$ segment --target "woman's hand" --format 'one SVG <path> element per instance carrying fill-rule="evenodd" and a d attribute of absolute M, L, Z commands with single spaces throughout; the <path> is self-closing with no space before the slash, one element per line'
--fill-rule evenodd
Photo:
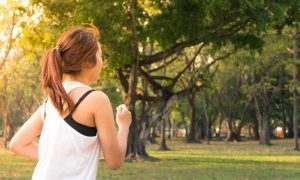
<path fill-rule="evenodd" d="M 123 104 L 119 105 L 116 109 L 117 110 L 116 117 L 116 121 L 119 128 L 119 129 L 126 128 L 128 129 L 131 123 L 132 119 L 131 113 L 127 108 L 125 104 Z"/>

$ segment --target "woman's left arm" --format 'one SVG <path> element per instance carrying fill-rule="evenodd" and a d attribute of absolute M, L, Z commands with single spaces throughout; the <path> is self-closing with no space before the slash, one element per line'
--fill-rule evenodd
<path fill-rule="evenodd" d="M 14 135 L 9 144 L 9 149 L 19 155 L 31 158 L 31 159 L 38 160 L 38 143 L 34 142 L 36 139 L 41 133 L 43 125 L 42 117 L 41 116 L 42 106 L 40 106 L 34 113 L 22 126 L 15 135 Z"/>

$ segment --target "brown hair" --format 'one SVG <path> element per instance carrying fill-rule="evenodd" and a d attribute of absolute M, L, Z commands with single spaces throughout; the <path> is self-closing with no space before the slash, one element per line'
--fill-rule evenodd
<path fill-rule="evenodd" d="M 57 43 L 55 48 L 46 52 L 41 60 L 41 83 L 42 89 L 44 93 L 49 95 L 53 105 L 55 106 L 60 115 L 66 114 L 67 110 L 71 110 L 74 106 L 74 103 L 68 95 L 65 90 L 62 84 L 63 73 L 72 74 L 79 74 L 83 66 L 83 63 L 87 62 L 93 66 L 95 66 L 97 61 L 96 54 L 98 49 L 99 31 L 95 26 L 91 25 L 83 25 L 79 26 L 76 26 L 65 32 L 61 35 Z M 64 105 L 68 105 L 66 109 L 64 109 Z"/>

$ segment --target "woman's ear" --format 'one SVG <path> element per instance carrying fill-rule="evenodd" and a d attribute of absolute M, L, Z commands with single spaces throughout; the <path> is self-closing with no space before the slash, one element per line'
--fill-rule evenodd
<path fill-rule="evenodd" d="M 90 61 L 86 61 L 83 63 L 84 67 L 84 68 L 88 68 L 88 69 L 93 67 L 92 63 L 88 62 Z"/>

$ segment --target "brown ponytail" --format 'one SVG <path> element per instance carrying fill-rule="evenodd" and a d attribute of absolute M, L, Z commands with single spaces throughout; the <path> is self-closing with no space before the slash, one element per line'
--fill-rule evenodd
<path fill-rule="evenodd" d="M 84 62 L 87 61 L 94 66 L 97 60 L 96 57 L 96 53 L 98 49 L 98 45 L 99 33 L 98 29 L 92 25 L 86 25 L 84 26 L 78 26 L 71 29 L 63 33 L 60 38 L 55 48 L 45 53 L 41 60 L 41 83 L 42 89 L 45 94 L 48 94 L 53 104 L 56 108 L 61 116 L 65 115 L 66 112 L 74 107 L 74 103 L 68 95 L 65 90 L 62 84 L 63 73 L 72 74 L 80 74 Z"/>

